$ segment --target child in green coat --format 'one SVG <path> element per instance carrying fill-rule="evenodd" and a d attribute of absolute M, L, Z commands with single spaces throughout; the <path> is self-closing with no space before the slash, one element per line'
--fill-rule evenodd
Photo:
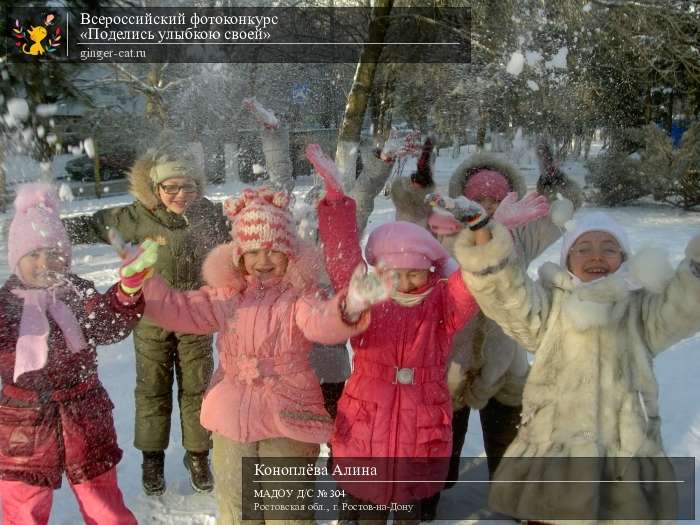
<path fill-rule="evenodd" d="M 129 173 L 130 192 L 137 200 L 130 205 L 100 210 L 92 215 L 63 219 L 72 243 L 108 243 L 108 230 L 115 228 L 127 242 L 138 244 L 151 238 L 160 245 L 156 270 L 172 287 L 183 291 L 201 287 L 200 269 L 205 256 L 212 248 L 228 239 L 228 226 L 221 207 L 203 197 L 205 180 L 196 160 L 181 147 L 169 145 L 148 152 L 136 161 Z M 212 336 L 195 335 L 164 330 L 142 319 L 134 330 L 136 358 L 136 374 L 135 447 L 143 452 L 143 487 L 146 495 L 161 495 L 165 490 L 164 467 L 164 451 L 169 443 L 173 380 L 177 379 L 177 396 L 180 412 L 183 448 L 187 451 L 183 461 L 190 474 L 193 488 L 200 492 L 210 492 L 213 485 L 207 454 L 211 446 L 210 434 L 200 425 L 200 412 L 203 394 L 208 385 L 213 367 Z"/>

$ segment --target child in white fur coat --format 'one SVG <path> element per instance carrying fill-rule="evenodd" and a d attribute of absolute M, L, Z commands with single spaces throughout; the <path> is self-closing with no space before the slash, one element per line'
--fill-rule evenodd
<path fill-rule="evenodd" d="M 700 328 L 700 234 L 692 239 L 686 249 L 686 258 L 674 272 L 666 260 L 650 249 L 632 256 L 624 229 L 605 213 L 592 213 L 579 219 L 563 239 L 560 264 L 546 263 L 539 270 L 540 281 L 533 282 L 522 267 L 513 263 L 513 238 L 502 225 L 494 222 L 462 240 L 455 248 L 465 280 L 485 314 L 492 319 L 536 357 L 524 390 L 522 419 L 518 434 L 494 476 L 497 481 L 516 480 L 520 483 L 497 483 L 492 487 L 489 499 L 492 509 L 519 518 L 556 523 L 566 518 L 594 522 L 609 522 L 633 512 L 648 523 L 658 523 L 674 515 L 676 490 L 668 483 L 625 483 L 572 485 L 563 483 L 522 483 L 530 481 L 581 479 L 587 466 L 594 479 L 657 480 L 674 478 L 662 446 L 658 402 L 658 388 L 651 359 L 673 344 L 696 333 Z M 600 458 L 573 468 L 572 458 Z M 562 460 L 561 469 L 553 469 L 555 464 L 534 458 L 555 458 Z M 511 461 L 506 458 L 528 458 L 528 461 Z"/>

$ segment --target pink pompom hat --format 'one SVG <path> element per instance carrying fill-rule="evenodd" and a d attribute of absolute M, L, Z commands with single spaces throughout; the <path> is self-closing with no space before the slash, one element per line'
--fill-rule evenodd
<path fill-rule="evenodd" d="M 29 183 L 21 185 L 17 189 L 15 203 L 16 214 L 10 225 L 8 239 L 8 263 L 11 271 L 16 274 L 18 270 L 18 264 L 21 258 L 35 250 L 45 248 L 59 249 L 65 258 L 67 269 L 71 265 L 71 246 L 70 241 L 59 215 L 59 201 L 57 193 L 54 187 L 45 183 Z"/>

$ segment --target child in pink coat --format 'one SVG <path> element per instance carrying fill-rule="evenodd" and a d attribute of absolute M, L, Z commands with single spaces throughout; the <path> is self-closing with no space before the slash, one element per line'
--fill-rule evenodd
<path fill-rule="evenodd" d="M 113 406 L 98 377 L 96 346 L 115 343 L 126 338 L 138 321 L 143 308 L 140 290 L 144 275 L 133 276 L 112 287 L 104 294 L 98 293 L 93 284 L 70 273 L 71 246 L 58 214 L 58 198 L 55 191 L 47 184 L 26 184 L 18 188 L 15 204 L 17 212 L 9 228 L 8 261 L 12 274 L 0 291 L 0 377 L 2 384 L 0 403 L 0 493 L 3 521 L 7 525 L 42 525 L 48 522 L 54 490 L 61 486 L 61 477 L 65 473 L 78 502 L 86 524 L 137 525 L 135 518 L 125 505 L 117 483 L 116 466 L 123 455 L 117 441 L 112 415 Z"/>
<path fill-rule="evenodd" d="M 394 519 L 415 521 L 419 515 L 419 501 L 439 491 L 445 478 L 451 450 L 451 398 L 447 386 L 446 375 L 453 335 L 479 310 L 449 254 L 430 233 L 415 224 L 399 221 L 381 225 L 370 234 L 365 251 L 366 261 L 380 272 L 392 271 L 397 275 L 398 287 L 387 302 L 373 306 L 371 324 L 362 335 L 351 339 L 353 351 L 353 371 L 338 405 L 338 413 L 331 442 L 334 460 L 340 466 L 354 464 L 346 458 L 372 458 L 370 463 L 378 467 L 378 478 L 388 483 L 339 483 L 353 498 L 378 504 L 407 503 L 413 505 L 405 515 L 397 513 Z M 307 147 L 307 156 L 326 183 L 326 195 L 318 205 L 319 226 L 328 271 L 336 288 L 347 286 L 353 267 L 362 262 L 355 217 L 355 201 L 343 194 L 337 182 L 335 165 L 315 144 Z M 387 513 L 375 517 L 387 519 Z M 408 458 L 422 458 L 418 463 Z M 397 482 L 415 480 L 414 484 Z"/>
<path fill-rule="evenodd" d="M 214 249 L 205 262 L 203 272 L 208 285 L 196 291 L 180 292 L 168 288 L 164 281 L 156 276 L 147 283 L 145 316 L 166 329 L 196 334 L 218 333 L 219 368 L 215 372 L 203 402 L 201 414 L 202 425 L 213 432 L 213 466 L 220 525 L 240 523 L 242 507 L 241 457 L 308 457 L 312 464 L 319 451 L 319 444 L 328 442 L 333 422 L 325 410 L 319 383 L 308 361 L 313 342 L 328 344 L 338 343 L 362 332 L 369 325 L 369 313 L 363 313 L 372 302 L 360 300 L 368 288 L 377 291 L 372 300 L 379 301 L 388 298 L 388 286 L 358 276 L 350 287 L 348 299 L 343 292 L 330 300 L 320 298 L 314 276 L 321 260 L 303 246 L 297 237 L 286 194 L 262 188 L 245 190 L 240 197 L 226 202 L 225 209 L 231 220 L 233 242 Z M 314 521 L 312 511 L 304 522 Z"/>

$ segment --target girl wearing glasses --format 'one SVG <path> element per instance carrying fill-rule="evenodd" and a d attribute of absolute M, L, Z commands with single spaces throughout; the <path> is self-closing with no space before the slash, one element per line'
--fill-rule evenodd
<path fill-rule="evenodd" d="M 155 240 L 160 245 L 156 270 L 171 287 L 181 290 L 197 289 L 202 283 L 200 275 L 202 263 L 209 250 L 228 239 L 227 223 L 221 207 L 202 197 L 206 181 L 195 159 L 185 152 L 185 148 L 172 143 L 147 152 L 136 161 L 129 174 L 130 190 L 136 201 L 130 205 L 100 210 L 94 214 L 63 220 L 73 243 L 108 243 L 108 230 L 115 227 L 126 241 L 138 244 L 147 239 Z M 164 451 L 169 443 L 172 402 L 173 377 L 177 379 L 177 398 L 179 403 L 183 446 L 186 451 L 184 462 L 190 474 L 192 486 L 197 492 L 210 492 L 213 485 L 208 459 L 208 452 L 211 446 L 210 433 L 200 425 L 201 402 L 213 370 L 212 337 L 165 330 L 142 319 L 134 331 L 136 358 L 136 374 L 135 447 L 143 452 L 143 490 L 148 495 L 161 495 L 165 490 L 164 467 Z"/>
<path fill-rule="evenodd" d="M 536 357 L 524 389 L 522 418 L 518 433 L 495 474 L 495 480 L 516 482 L 492 485 L 489 505 L 496 511 L 518 517 L 551 521 L 564 518 L 589 520 L 621 518 L 620 509 L 631 509 L 649 521 L 667 519 L 675 506 L 675 492 L 671 483 L 641 483 L 674 479 L 662 447 L 657 385 L 652 359 L 672 345 L 700 330 L 700 235 L 693 238 L 686 249 L 686 258 L 674 272 L 664 257 L 649 248 L 633 255 L 623 228 L 605 213 L 595 212 L 580 218 L 563 238 L 560 264 L 546 263 L 539 270 L 540 279 L 533 283 L 524 268 L 513 263 L 514 241 L 506 229 L 496 222 L 457 242 L 455 252 L 463 269 L 463 278 L 486 314 Z M 625 483 L 578 483 L 575 490 L 565 483 L 527 483 L 523 481 L 601 479 L 629 482 Z"/>

